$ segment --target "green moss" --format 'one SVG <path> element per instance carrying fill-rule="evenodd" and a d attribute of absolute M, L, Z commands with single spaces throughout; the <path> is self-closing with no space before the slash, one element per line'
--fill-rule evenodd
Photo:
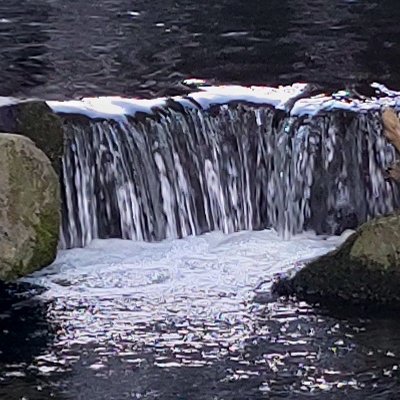
<path fill-rule="evenodd" d="M 59 234 L 59 219 L 58 210 L 51 209 L 44 211 L 40 217 L 40 222 L 34 226 L 36 241 L 33 251 L 33 255 L 28 266 L 29 271 L 33 271 L 41 267 L 47 266 L 54 261 L 57 249 Z"/>

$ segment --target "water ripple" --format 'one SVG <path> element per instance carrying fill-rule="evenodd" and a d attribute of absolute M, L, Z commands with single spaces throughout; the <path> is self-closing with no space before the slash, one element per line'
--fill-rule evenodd
<path fill-rule="evenodd" d="M 244 232 L 228 235 L 217 233 L 158 243 L 141 243 L 118 240 L 95 241 L 89 248 L 61 251 L 55 264 L 26 280 L 47 287 L 39 297 L 48 304 L 47 317 L 56 328 L 54 341 L 27 365 L 8 365 L 2 378 L 23 380 L 23 371 L 29 371 L 42 379 L 49 379 L 52 387 L 73 398 L 120 398 L 170 399 L 182 397 L 191 399 L 230 398 L 244 399 L 277 398 L 291 393 L 292 398 L 314 397 L 332 399 L 342 396 L 353 398 L 383 398 L 382 393 L 392 393 L 399 383 L 400 341 L 395 333 L 399 324 L 393 321 L 338 318 L 316 311 L 304 302 L 273 300 L 268 295 L 270 284 L 267 278 L 292 266 L 297 261 L 326 252 L 340 242 L 341 238 L 322 239 L 307 233 L 284 242 L 272 231 L 259 232 Z"/>

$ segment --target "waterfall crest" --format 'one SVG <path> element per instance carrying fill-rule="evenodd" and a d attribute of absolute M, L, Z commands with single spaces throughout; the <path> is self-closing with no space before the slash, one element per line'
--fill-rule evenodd
<path fill-rule="evenodd" d="M 354 227 L 371 217 L 392 211 L 399 203 L 398 187 L 385 179 L 385 170 L 395 159 L 394 148 L 386 142 L 382 132 L 379 109 L 373 102 L 360 102 L 356 111 L 354 105 L 327 107 L 325 98 L 300 99 L 287 110 L 287 100 L 296 93 L 286 91 L 286 97 L 263 102 L 250 99 L 212 101 L 209 91 L 205 99 L 200 96 L 164 100 L 160 103 L 152 101 L 134 110 L 126 106 L 130 101 L 115 98 L 103 99 L 96 104 L 99 115 L 88 114 L 80 102 L 51 104 L 54 110 L 62 113 L 65 123 L 65 149 L 63 161 L 64 203 L 61 246 L 65 248 L 84 246 L 95 238 L 120 237 L 126 239 L 152 241 L 200 234 L 207 231 L 220 230 L 226 233 L 241 230 L 251 230 L 272 227 L 286 237 L 310 228 L 320 233 L 337 233 L 348 227 Z M 123 115 L 115 112 L 123 106 L 126 111 Z"/>

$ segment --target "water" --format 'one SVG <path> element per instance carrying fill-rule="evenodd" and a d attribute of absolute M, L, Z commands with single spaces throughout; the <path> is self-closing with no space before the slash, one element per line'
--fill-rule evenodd
<path fill-rule="evenodd" d="M 396 158 L 393 147 L 384 139 L 378 107 L 383 104 L 397 104 L 398 96 L 362 100 L 315 96 L 293 101 L 304 89 L 304 84 L 280 89 L 231 87 L 208 87 L 202 92 L 194 92 L 188 96 L 146 101 L 121 98 L 104 98 L 67 102 L 48 102 L 55 111 L 60 112 L 65 120 L 66 142 L 63 161 L 64 205 L 61 248 L 83 246 L 97 238 L 118 238 L 151 241 L 196 235 L 217 229 L 227 233 L 243 230 L 255 230 L 272 227 L 285 238 L 310 228 L 318 233 L 339 234 L 346 228 L 354 228 L 372 217 L 393 211 L 399 203 L 398 186 L 385 178 L 385 171 Z"/>
<path fill-rule="evenodd" d="M 172 1 L 90 0 L 83 2 L 72 0 L 2 0 L 0 7 L 0 66 L 3 78 L 0 87 L 0 95 L 26 97 L 35 96 L 47 99 L 116 94 L 151 98 L 186 91 L 181 82 L 186 78 L 195 76 L 213 80 L 217 83 L 262 84 L 275 85 L 302 81 L 319 83 L 327 87 L 342 88 L 347 85 L 358 85 L 378 81 L 393 87 L 400 87 L 400 74 L 398 66 L 399 43 L 395 39 L 399 33 L 398 25 L 400 6 L 396 0 L 268 0 L 252 0 L 245 2 L 238 0 L 227 0 L 202 2 L 187 0 Z"/>
<path fill-rule="evenodd" d="M 397 399 L 400 385 L 400 323 L 395 319 L 346 316 L 292 300 L 273 299 L 269 293 L 273 277 L 336 247 L 345 238 L 332 235 L 399 206 L 398 187 L 385 179 L 385 170 L 395 159 L 394 149 L 384 140 L 378 110 L 384 104 L 398 106 L 398 93 L 377 94 L 369 84 L 375 81 L 400 88 L 397 35 L 400 6 L 393 0 L 372 1 L 284 0 L 224 0 L 217 2 L 104 0 L 79 2 L 72 0 L 3 0 L 0 5 L 1 95 L 63 100 L 97 96 L 119 96 L 68 103 L 48 103 L 55 109 L 74 106 L 64 116 L 67 143 L 63 163 L 63 224 L 59 256 L 53 265 L 15 284 L 0 286 L 0 399 L 83 399 L 220 399 Z M 210 92 L 165 100 L 162 96 L 185 95 L 192 91 L 183 80 L 194 77 L 204 78 L 212 83 L 272 86 L 302 81 L 319 84 L 318 92 L 350 88 L 351 98 L 311 96 L 293 103 L 298 85 L 287 95 L 262 88 L 262 101 L 242 87 L 234 87 L 235 96 Z M 152 99 L 147 103 L 132 98 Z"/>
<path fill-rule="evenodd" d="M 12 334 L 15 317 L 23 315 L 29 324 L 13 335 L 13 340 L 0 343 L 0 394 L 2 399 L 41 399 L 45 398 L 68 399 L 259 399 L 268 398 L 365 399 L 394 399 L 400 384 L 400 343 L 397 335 L 399 323 L 388 319 L 372 319 L 329 316 L 321 310 L 317 312 L 307 304 L 272 299 L 269 292 L 273 276 L 337 246 L 346 236 L 324 238 L 308 232 L 284 242 L 274 231 L 242 232 L 227 235 L 217 232 L 195 237 L 150 243 L 116 240 L 96 240 L 86 248 L 61 251 L 53 265 L 23 280 L 44 288 L 37 294 L 33 288 L 27 298 L 3 314 L 1 320 L 4 339 Z M 16 357 L 15 348 L 32 349 Z"/>
<path fill-rule="evenodd" d="M 120 98 L 87 99 L 79 102 L 48 103 L 65 119 L 66 145 L 63 163 L 64 195 L 62 248 L 86 246 L 60 251 L 54 264 L 20 281 L 26 286 L 16 289 L 0 315 L 6 340 L 0 350 L 0 393 L 4 398 L 119 399 L 260 399 L 264 398 L 371 399 L 395 398 L 400 384 L 400 360 L 399 323 L 395 320 L 335 315 L 301 302 L 272 298 L 270 291 L 275 274 L 284 273 L 338 246 L 348 235 L 332 236 L 339 222 L 339 232 L 346 228 L 336 213 L 349 209 L 358 222 L 393 209 L 398 201 L 397 187 L 385 179 L 384 170 L 395 158 L 393 149 L 383 138 L 377 106 L 397 103 L 397 95 L 370 100 L 309 98 L 292 103 L 290 89 L 261 89 L 262 97 L 242 98 L 248 89 L 235 88 L 236 103 L 216 92 L 212 87 L 207 92 L 173 99 L 145 102 Z M 26 321 L 27 325 L 15 334 L 14 320 Z M 330 236 L 303 231 L 310 227 L 329 232 Z M 270 225 L 277 230 L 261 230 Z M 128 240 L 100 238 L 120 237 Z"/>

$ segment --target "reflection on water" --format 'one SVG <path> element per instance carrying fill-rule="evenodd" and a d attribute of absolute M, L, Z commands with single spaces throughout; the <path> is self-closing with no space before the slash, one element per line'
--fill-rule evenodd
<path fill-rule="evenodd" d="M 39 400 L 45 398 L 61 399 L 51 387 L 45 377 L 37 375 L 31 363 L 49 346 L 53 339 L 55 325 L 48 322 L 47 305 L 36 297 L 44 290 L 38 287 L 26 284 L 8 284 L 0 283 L 0 398 L 6 400 L 22 399 Z"/>
<path fill-rule="evenodd" d="M 15 388 L 46 391 L 70 399 L 220 399 L 303 398 L 332 399 L 343 398 L 360 399 L 387 399 L 400 388 L 400 340 L 397 334 L 400 324 L 394 321 L 339 318 L 316 312 L 308 304 L 273 300 L 268 293 L 274 273 L 290 268 L 301 260 L 321 254 L 336 246 L 343 238 L 334 237 L 326 240 L 307 233 L 285 242 L 270 231 L 258 232 L 243 232 L 225 236 L 219 233 L 157 243 L 140 243 L 118 240 L 96 241 L 87 248 L 63 251 L 54 265 L 25 280 L 43 285 L 47 288 L 38 298 L 48 303 L 47 319 L 54 324 L 55 338 L 44 346 L 24 365 L 8 363 L 2 368 L 1 379 L 6 379 L 7 373 L 29 371 L 29 376 L 22 375 L 14 384 Z"/>
<path fill-rule="evenodd" d="M 0 65 L 3 77 L 0 87 L 0 95 L 35 96 L 50 98 L 68 98 L 86 95 L 123 94 L 130 96 L 152 97 L 185 91 L 181 83 L 183 79 L 194 76 L 222 82 L 246 84 L 254 83 L 272 85 L 299 81 L 316 82 L 327 86 L 342 87 L 346 84 L 379 81 L 395 87 L 400 87 L 400 74 L 397 61 L 400 50 L 398 41 L 400 5 L 397 0 L 268 0 L 252 0 L 244 2 L 239 0 L 204 1 L 182 0 L 175 1 L 91 0 L 84 1 L 66 0 L 2 0 L 0 6 Z"/>

